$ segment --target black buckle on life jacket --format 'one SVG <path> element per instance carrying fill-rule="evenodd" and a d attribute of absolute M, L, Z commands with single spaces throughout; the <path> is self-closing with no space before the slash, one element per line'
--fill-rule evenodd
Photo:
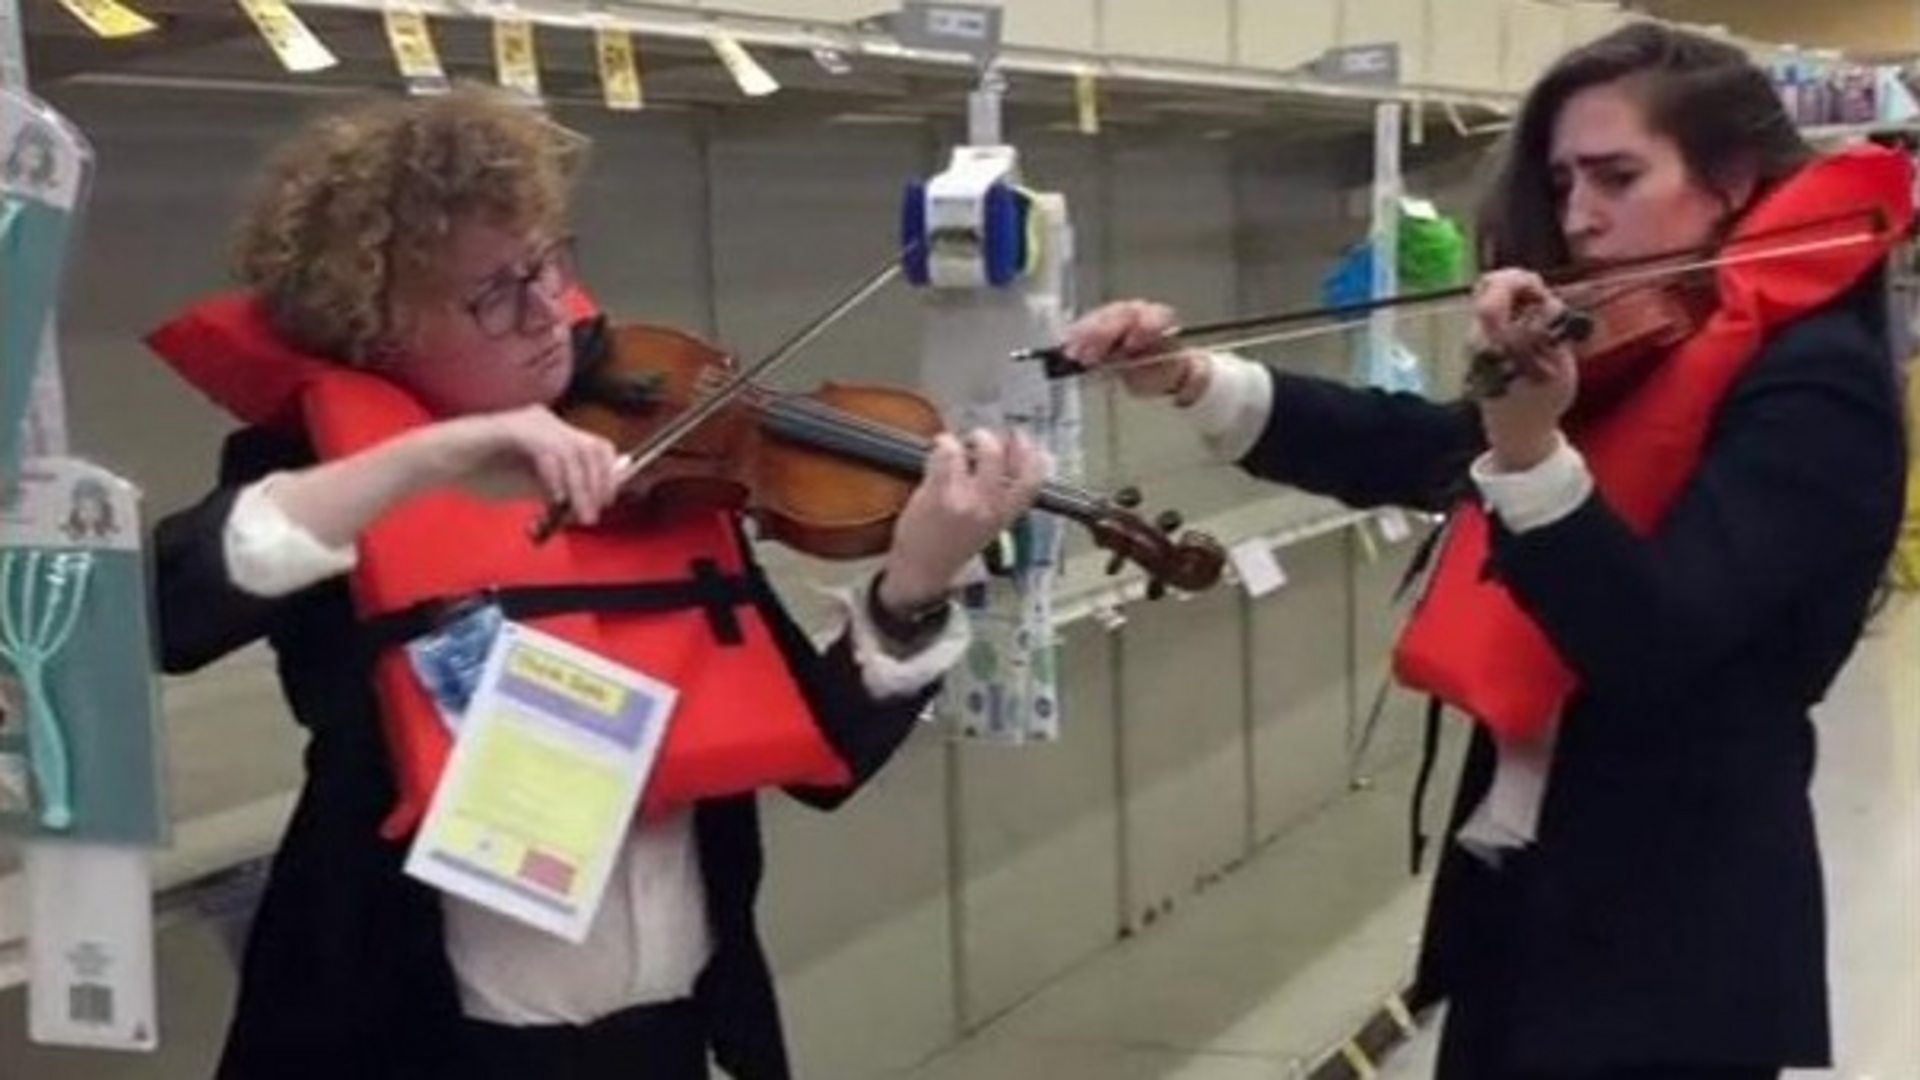
<path fill-rule="evenodd" d="M 753 603 L 752 583 L 743 575 L 725 573 L 713 560 L 697 559 L 690 564 L 691 577 L 679 580 L 592 585 L 541 585 L 486 589 L 463 595 L 423 601 L 402 610 L 363 621 L 362 627 L 367 641 L 377 650 L 404 643 L 435 632 L 484 605 L 497 604 L 505 618 L 518 621 L 576 613 L 634 613 L 667 612 L 698 608 L 705 613 L 716 639 L 724 645 L 740 645 L 746 638 L 736 607 Z"/>
<path fill-rule="evenodd" d="M 736 584 L 745 585 L 744 578 L 726 576 L 714 560 L 702 558 L 692 562 L 692 573 L 695 590 L 702 595 L 702 604 L 716 639 L 725 645 L 738 645 L 744 643 L 745 635 L 735 608 L 739 603 L 750 602 L 750 594 L 732 587 Z"/>

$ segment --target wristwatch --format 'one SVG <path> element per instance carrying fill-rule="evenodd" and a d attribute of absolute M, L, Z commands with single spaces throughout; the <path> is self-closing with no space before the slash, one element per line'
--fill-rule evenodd
<path fill-rule="evenodd" d="M 884 571 L 876 575 L 867 591 L 866 602 L 868 614 L 890 652 L 898 656 L 909 655 L 918 651 L 935 638 L 945 629 L 951 616 L 950 594 L 944 594 L 906 613 L 893 612 L 879 600 L 881 582 L 885 578 Z"/>

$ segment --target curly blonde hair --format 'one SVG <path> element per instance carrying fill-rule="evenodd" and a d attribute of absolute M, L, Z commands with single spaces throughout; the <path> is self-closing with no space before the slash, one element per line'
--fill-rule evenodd
<path fill-rule="evenodd" d="M 455 225 L 470 218 L 515 231 L 559 231 L 566 216 L 571 185 L 585 159 L 585 140 L 512 96 L 485 87 L 461 85 L 450 93 L 423 99 L 376 101 L 321 118 L 285 144 L 269 161 L 261 184 L 239 226 L 235 254 L 235 273 L 259 297 L 273 326 L 292 346 L 349 363 L 364 364 L 390 339 L 393 301 L 431 295 L 441 287 L 438 268 Z"/>

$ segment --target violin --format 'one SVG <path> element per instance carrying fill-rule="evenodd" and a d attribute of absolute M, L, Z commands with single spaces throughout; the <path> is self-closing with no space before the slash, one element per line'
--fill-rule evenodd
<path fill-rule="evenodd" d="M 663 449 L 623 485 L 621 499 L 610 510 L 609 523 L 629 522 L 691 509 L 728 509 L 749 515 L 764 536 L 811 556 L 845 561 L 882 554 L 889 546 L 895 522 L 922 474 L 943 421 L 936 405 L 914 392 L 891 386 L 827 382 L 807 393 L 779 392 L 757 384 L 740 386 L 732 356 L 690 333 L 650 324 L 604 324 L 604 339 L 555 412 L 564 420 L 624 447 L 660 445 Z M 1129 561 L 1145 569 L 1156 597 L 1168 586 L 1199 592 L 1218 582 L 1226 559 L 1222 545 L 1202 532 L 1174 535 L 1183 525 L 1177 512 L 1167 511 L 1151 524 L 1135 514 L 1139 493 L 1130 490 L 1109 498 L 1052 481 L 1038 492 L 1037 507 L 1085 525 L 1099 547 L 1111 553 L 1110 574 Z M 535 530 L 542 540 L 563 521 L 563 508 L 554 508 Z M 717 392 L 727 398 L 712 409 Z"/>
<path fill-rule="evenodd" d="M 1546 327 L 1549 339 L 1570 345 L 1581 370 L 1604 384 L 1620 371 L 1637 368 L 1690 338 L 1711 313 L 1717 296 L 1711 279 L 1701 274 L 1687 274 L 1664 281 L 1636 283 L 1605 291 L 1575 287 L 1561 292 L 1568 305 Z M 1499 397 L 1526 371 L 1525 364 L 1491 349 L 1474 352 L 1465 379 L 1466 395 L 1473 400 Z"/>

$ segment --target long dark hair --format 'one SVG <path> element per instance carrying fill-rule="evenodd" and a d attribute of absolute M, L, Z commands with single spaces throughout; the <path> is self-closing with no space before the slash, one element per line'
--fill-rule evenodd
<path fill-rule="evenodd" d="M 1656 22 L 1637 22 L 1566 53 L 1539 79 L 1524 101 L 1499 160 L 1495 177 L 1479 209 L 1476 242 L 1482 267 L 1519 266 L 1542 270 L 1563 266 L 1570 260 L 1548 162 L 1555 123 L 1566 102 L 1581 90 L 1631 79 L 1644 103 L 1649 129 L 1674 140 L 1694 179 L 1713 190 L 1727 191 L 1740 179 L 1752 177 L 1756 196 L 1793 174 L 1813 156 L 1767 75 L 1735 46 Z"/>

